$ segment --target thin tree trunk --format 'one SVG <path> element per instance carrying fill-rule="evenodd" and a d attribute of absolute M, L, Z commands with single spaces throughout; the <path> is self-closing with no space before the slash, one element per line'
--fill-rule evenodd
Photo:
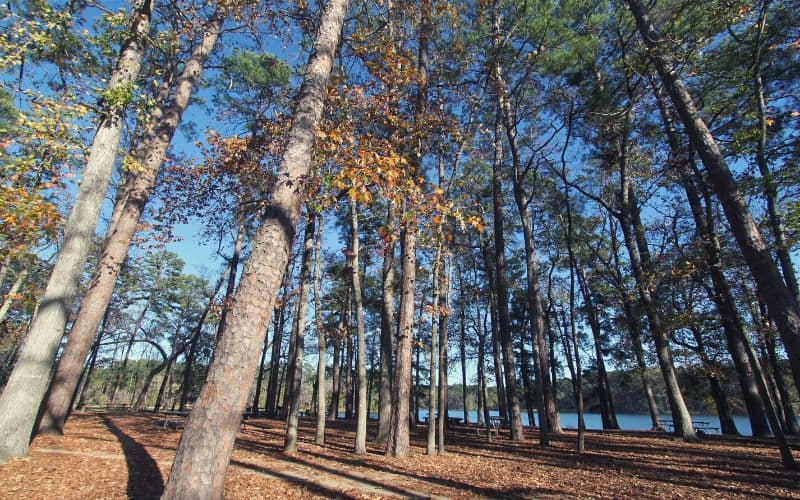
<path fill-rule="evenodd" d="M 311 282 L 311 270 L 315 231 L 316 216 L 310 209 L 306 219 L 303 249 L 300 272 L 300 289 L 291 339 L 295 346 L 294 353 L 294 359 L 292 363 L 293 373 L 289 378 L 291 384 L 287 385 L 285 403 L 287 410 L 287 424 L 283 450 L 287 452 L 296 451 L 297 445 L 300 400 L 302 388 L 306 318 Z"/>
<path fill-rule="evenodd" d="M 492 191 L 493 211 L 495 277 L 499 339 L 501 348 L 507 405 L 512 441 L 524 441 L 522 426 L 520 406 L 516 383 L 515 356 L 511 337 L 508 307 L 508 292 L 506 280 L 505 259 L 505 245 L 502 185 L 502 170 L 503 156 L 502 139 L 503 133 L 502 128 L 503 100 L 504 92 L 498 92 L 497 110 L 496 108 Z M 493 14 L 494 47 L 498 46 L 500 37 L 499 28 L 499 17 L 494 7 Z M 499 87 L 502 82 L 501 70 L 499 61 L 495 61 L 493 76 Z"/>
<path fill-rule="evenodd" d="M 394 279 L 395 248 L 394 237 L 389 237 L 384 252 L 382 275 L 381 333 L 380 340 L 380 367 L 379 412 L 378 432 L 376 438 L 376 442 L 385 443 L 388 439 L 391 421 L 392 403 L 392 356 L 394 336 Z M 394 206 L 390 200 L 387 210 L 386 227 L 393 227 L 395 219 Z"/>
<path fill-rule="evenodd" d="M 33 316 L 26 340 L 0 398 L 0 464 L 8 458 L 26 455 L 39 410 L 47 393 L 51 372 L 85 265 L 106 192 L 111 178 L 125 116 L 125 103 L 108 99 L 100 102 L 101 114 L 80 184 L 76 199 L 64 228 L 64 238 L 37 310 Z M 121 46 L 119 56 L 105 92 L 108 97 L 118 91 L 126 92 L 134 83 L 138 76 L 150 26 L 152 4 L 154 0 L 144 0 L 134 8 L 129 29 Z M 65 393 L 62 414 L 66 414 L 97 325 L 95 325 L 75 371 L 74 382 Z"/>
<path fill-rule="evenodd" d="M 441 262 L 441 253 L 442 249 L 440 241 L 437 245 L 436 253 L 434 258 L 432 274 L 432 288 L 431 335 L 429 373 L 428 400 L 427 453 L 430 456 L 437 454 L 436 445 L 436 430 L 438 418 L 437 409 L 437 397 L 439 350 L 439 324 L 438 320 L 439 312 L 440 290 Z"/>
<path fill-rule="evenodd" d="M 233 252 L 229 262 L 229 272 L 225 296 L 223 303 L 222 313 L 218 325 L 215 337 L 214 344 L 216 346 L 221 338 L 221 334 L 224 329 L 227 316 L 232 304 L 234 295 L 240 257 L 245 235 L 245 224 L 244 220 L 240 220 L 237 229 Z"/>
<path fill-rule="evenodd" d="M 4 320 L 7 314 L 10 309 L 15 297 L 28 275 L 28 270 L 27 268 L 20 271 L 17 275 L 14 282 L 6 295 L 4 300 L 0 309 L 0 323 Z"/>
<path fill-rule="evenodd" d="M 326 408 L 326 383 L 325 379 L 326 365 L 326 334 L 322 319 L 321 300 L 321 249 L 323 233 L 323 219 L 321 213 L 318 217 L 318 229 L 315 237 L 314 288 L 315 325 L 317 334 L 318 356 L 316 387 L 316 422 L 315 443 L 322 446 L 325 442 Z"/>
<path fill-rule="evenodd" d="M 352 237 L 351 241 L 352 263 L 352 273 L 351 277 L 356 318 L 357 346 L 357 377 L 358 385 L 356 418 L 357 416 L 356 433 L 354 447 L 354 454 L 359 455 L 366 454 L 366 443 L 368 408 L 368 394 L 366 366 L 366 331 L 364 315 L 363 295 L 361 285 L 361 273 L 359 260 L 360 252 L 358 210 L 357 201 L 351 198 L 350 203 Z"/>
<path fill-rule="evenodd" d="M 332 388 L 330 405 L 328 411 L 328 419 L 334 421 L 338 419 L 340 396 L 340 380 L 341 348 L 344 335 L 344 320 L 345 312 L 343 307 L 335 334 L 332 339 L 333 347 L 332 382 Z"/>
<path fill-rule="evenodd" d="M 638 319 L 634 312 L 633 301 L 625 288 L 619 258 L 620 249 L 617 240 L 617 233 L 612 221 L 612 226 L 610 230 L 612 253 L 614 264 L 611 270 L 614 276 L 615 285 L 619 294 L 628 331 L 636 362 L 636 371 L 641 380 L 647 403 L 653 431 L 663 431 L 660 421 L 659 411 L 647 373 L 647 367 L 641 339 L 642 328 Z"/>
<path fill-rule="evenodd" d="M 791 396 L 780 367 L 779 360 L 777 355 L 774 335 L 770 332 L 766 332 L 765 345 L 774 378 L 775 384 L 778 394 L 778 398 L 783 411 L 785 425 L 784 428 L 784 433 L 788 435 L 796 435 L 800 433 L 800 428 L 797 421 L 797 415 L 794 410 L 792 403 Z"/>
<path fill-rule="evenodd" d="M 755 158 L 763 184 L 764 195 L 766 199 L 768 216 L 767 221 L 775 241 L 775 249 L 785 282 L 796 303 L 800 305 L 800 292 L 794 267 L 790 255 L 790 248 L 786 240 L 786 233 L 783 221 L 778 209 L 778 190 L 767 161 L 767 104 L 762 77 L 762 67 L 761 63 L 763 46 L 762 39 L 766 23 L 766 15 L 771 0 L 762 0 L 757 27 L 752 66 L 754 95 L 758 120 L 758 139 Z"/>
<path fill-rule="evenodd" d="M 253 240 L 250 256 L 243 272 L 231 313 L 205 384 L 189 418 L 177 450 L 163 498 L 221 498 L 223 491 L 225 474 L 257 363 L 252 354 L 258 347 L 270 313 L 274 307 L 283 274 L 291 252 L 291 246 L 304 195 L 304 179 L 308 174 L 334 56 L 338 47 L 348 0 L 330 0 L 323 12 L 312 53 L 306 67 L 303 87 L 298 99 L 276 183 L 261 225 Z"/>
<path fill-rule="evenodd" d="M 278 316 L 278 320 L 273 329 L 273 338 L 271 344 L 270 368 L 265 405 L 265 411 L 268 417 L 275 417 L 278 413 L 279 383 L 281 352 L 286 316 L 286 311 L 288 307 L 289 289 L 292 271 L 290 271 L 285 274 L 281 288 L 281 296 L 283 299 Z"/>
<path fill-rule="evenodd" d="M 136 232 L 138 223 L 155 185 L 158 171 L 163 163 L 184 111 L 188 107 L 194 87 L 201 76 L 202 70 L 219 36 L 224 17 L 216 12 L 206 23 L 201 43 L 195 48 L 175 86 L 172 99 L 154 129 L 153 133 L 137 153 L 141 167 L 133 179 L 128 179 L 129 186 L 119 208 L 115 208 L 117 218 L 106 237 L 97 268 L 72 327 L 70 337 L 58 367 L 39 432 L 62 432 L 68 406 L 68 399 L 77 384 L 79 369 L 86 357 L 94 334 L 111 299 L 118 275 L 124 262 L 131 242 Z"/>
<path fill-rule="evenodd" d="M 256 413 L 259 411 L 263 380 L 265 369 L 266 354 L 269 348 L 269 333 L 267 329 L 265 333 L 261 353 L 259 365 L 257 373 L 258 373 L 251 410 Z M 273 326 L 278 323 L 273 322 Z"/>
<path fill-rule="evenodd" d="M 466 368 L 466 305 L 463 301 L 463 293 L 459 314 L 460 323 L 459 347 L 462 389 L 462 405 L 464 424 L 470 424 L 469 414 L 469 410 L 467 402 L 467 396 L 468 382 Z M 461 266 L 459 266 L 459 290 L 464 291 Z"/>
<path fill-rule="evenodd" d="M 444 273 L 439 280 L 445 282 L 439 287 L 444 289 L 444 299 L 445 303 L 444 308 L 440 307 L 439 318 L 439 371 L 438 398 L 439 418 L 437 424 L 437 436 L 438 450 L 440 455 L 445 453 L 445 446 L 446 428 L 449 416 L 448 402 L 448 319 L 451 311 L 450 296 L 451 296 L 450 285 L 451 264 L 449 258 L 443 266 Z"/>

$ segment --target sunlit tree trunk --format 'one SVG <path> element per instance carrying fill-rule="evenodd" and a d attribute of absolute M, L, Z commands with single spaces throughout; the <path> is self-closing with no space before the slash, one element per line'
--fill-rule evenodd
<path fill-rule="evenodd" d="M 141 216 L 154 188 L 158 172 L 165 159 L 175 133 L 188 106 L 195 86 L 219 36 L 224 17 L 221 12 L 215 14 L 206 22 L 201 41 L 185 64 L 182 73 L 174 85 L 172 100 L 165 110 L 156 109 L 151 112 L 151 118 L 154 122 L 151 132 L 137 152 L 137 161 L 140 168 L 127 182 L 124 195 L 118 202 L 109 232 L 106 236 L 97 268 L 72 327 L 68 341 L 56 372 L 39 429 L 40 432 L 62 432 L 69 405 L 69 399 L 77 384 L 80 374 L 80 368 L 86 357 L 97 328 L 113 294 L 117 279 L 136 231 Z"/>
<path fill-rule="evenodd" d="M 8 458 L 26 455 L 39 410 L 47 393 L 51 372 L 87 258 L 104 199 L 112 175 L 121 133 L 124 125 L 126 99 L 115 97 L 130 92 L 139 73 L 150 25 L 153 0 L 144 0 L 134 8 L 130 25 L 121 46 L 119 56 L 99 105 L 100 116 L 74 204 L 64 227 L 64 236 L 44 292 L 32 319 L 25 342 L 20 351 L 15 365 L 0 397 L 0 464 Z M 97 328 L 97 324 L 92 330 L 82 357 L 77 360 L 77 373 L 73 384 L 65 393 L 63 415 L 66 414 L 90 345 Z"/>
<path fill-rule="evenodd" d="M 260 227 L 252 241 L 250 256 L 244 268 L 231 313 L 205 384 L 189 417 L 174 458 L 169 478 L 166 483 L 163 498 L 221 498 L 227 468 L 257 363 L 253 353 L 257 351 L 271 311 L 274 306 L 285 269 L 290 257 L 292 240 L 304 197 L 304 179 L 308 174 L 333 60 L 338 47 L 348 0 L 330 0 L 323 12 L 316 38 L 305 72 L 303 87 L 298 98 L 275 186 Z"/>
<path fill-rule="evenodd" d="M 316 400 L 316 420 L 315 443 L 321 445 L 325 443 L 326 409 L 326 385 L 325 381 L 327 348 L 326 341 L 326 334 L 322 319 L 321 300 L 321 249 L 323 233 L 323 219 L 321 213 L 318 217 L 318 228 L 315 237 L 314 286 L 315 327 L 317 334 L 318 358 L 315 396 Z"/>

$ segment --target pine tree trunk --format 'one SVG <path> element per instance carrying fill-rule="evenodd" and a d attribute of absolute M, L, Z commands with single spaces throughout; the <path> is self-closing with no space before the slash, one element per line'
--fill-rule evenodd
<path fill-rule="evenodd" d="M 451 265 L 448 258 L 445 266 L 443 262 L 443 274 L 439 281 L 443 282 L 439 287 L 443 289 L 445 306 L 440 308 L 439 319 L 439 369 L 438 398 L 439 418 L 437 424 L 437 438 L 438 450 L 440 455 L 445 453 L 445 446 L 446 428 L 449 416 L 448 403 L 448 319 L 451 311 L 450 296 L 450 281 Z"/>
<path fill-rule="evenodd" d="M 108 101 L 100 103 L 101 114 L 74 204 L 64 228 L 64 237 L 44 292 L 15 365 L 0 397 L 0 464 L 8 458 L 26 455 L 39 410 L 47 393 L 52 368 L 89 252 L 95 229 L 112 174 L 125 116 L 123 103 Z M 106 95 L 130 88 L 138 76 L 150 25 L 152 0 L 145 0 L 132 11 L 132 21 L 107 87 Z M 78 359 L 74 383 L 66 393 L 63 413 L 66 414 L 91 342 L 90 336 L 82 358 Z M 97 327 L 91 333 L 92 338 Z"/>
<path fill-rule="evenodd" d="M 438 315 L 440 296 L 441 252 L 441 242 L 439 242 L 434 259 L 432 274 L 432 286 L 431 335 L 429 369 L 428 406 L 427 446 L 426 451 L 429 456 L 437 454 L 436 445 L 436 428 L 438 419 L 437 408 L 438 367 L 439 357 L 439 328 Z"/>
<path fill-rule="evenodd" d="M 463 419 L 465 424 L 470 424 L 469 414 L 469 410 L 467 402 L 467 396 L 468 382 L 466 368 L 466 304 L 462 301 L 459 314 L 460 320 L 459 350 L 462 388 L 462 403 Z M 465 290 L 461 274 L 462 270 L 459 265 L 459 290 Z"/>
<path fill-rule="evenodd" d="M 519 400 L 516 382 L 515 356 L 511 337 L 505 264 L 505 244 L 502 181 L 503 150 L 502 146 L 503 128 L 503 116 L 505 100 L 504 82 L 499 60 L 493 63 L 493 78 L 498 89 L 495 127 L 492 194 L 493 206 L 494 252 L 495 266 L 495 289 L 497 301 L 499 336 L 501 347 L 508 415 L 511 428 L 511 441 L 524 441 Z M 500 40 L 499 25 L 500 21 L 495 2 L 493 13 L 493 47 L 498 49 Z"/>
<path fill-rule="evenodd" d="M 271 344 L 270 365 L 265 404 L 265 412 L 268 417 L 275 417 L 277 414 L 281 352 L 286 315 L 287 303 L 289 291 L 289 279 L 287 279 L 291 273 L 287 273 L 283 280 L 281 297 L 283 297 L 283 304 L 281 304 L 277 322 L 273 326 L 273 336 Z"/>
<path fill-rule="evenodd" d="M 222 498 L 225 475 L 257 363 L 252 353 L 257 350 L 270 313 L 274 306 L 291 249 L 291 245 L 304 196 L 304 179 L 308 174 L 332 64 L 339 42 L 348 0 L 330 0 L 323 12 L 313 50 L 306 68 L 304 82 L 295 110 L 276 184 L 260 227 L 252 242 L 250 256 L 242 274 L 235 301 L 214 361 L 210 368 L 205 385 L 188 420 L 179 444 L 162 498 Z"/>
<path fill-rule="evenodd" d="M 766 23 L 766 15 L 770 1 L 761 1 L 761 7 L 758 21 L 752 67 L 753 75 L 753 85 L 758 121 L 758 139 L 755 157 L 756 162 L 763 184 L 764 194 L 767 204 L 767 221 L 775 242 L 775 249 L 785 282 L 796 303 L 800 305 L 800 287 L 797 280 L 795 270 L 790 255 L 790 247 L 786 240 L 786 232 L 783 221 L 778 208 L 778 196 L 777 185 L 768 164 L 767 157 L 767 104 L 762 77 L 762 39 Z"/>
<path fill-rule="evenodd" d="M 223 21 L 221 14 L 214 14 L 205 26 L 202 41 L 194 50 L 175 86 L 172 99 L 155 127 L 153 133 L 137 153 L 141 169 L 131 178 L 124 198 L 115 209 L 114 223 L 106 237 L 97 268 L 72 327 L 67 345 L 61 358 L 47 402 L 47 409 L 44 414 L 39 428 L 40 432 L 62 432 L 68 409 L 69 399 L 77 384 L 82 364 L 86 358 L 92 340 L 113 293 L 119 273 L 125 260 L 130 245 L 137 230 L 138 223 L 155 185 L 158 172 L 165 159 L 174 134 L 189 103 L 194 87 L 199 79 L 204 65 L 218 39 Z"/>
<path fill-rule="evenodd" d="M 394 282 L 395 246 L 394 239 L 390 238 L 387 243 L 384 252 L 382 275 L 381 333 L 380 340 L 380 367 L 379 412 L 378 432 L 376 438 L 376 442 L 385 443 L 388 439 L 391 421 L 392 401 L 392 357 L 394 337 Z M 387 210 L 386 227 L 393 227 L 395 219 L 393 204 L 389 202 Z"/>
<path fill-rule="evenodd" d="M 297 308 L 293 324 L 291 340 L 294 344 L 294 359 L 291 365 L 294 373 L 289 378 L 291 384 L 287 385 L 285 403 L 287 410 L 287 421 L 286 432 L 283 450 L 287 452 L 295 451 L 297 447 L 298 428 L 301 393 L 302 389 L 304 349 L 306 318 L 311 282 L 311 268 L 314 243 L 316 217 L 310 210 L 306 219 L 306 223 L 300 273 L 300 289 Z"/>
<path fill-rule="evenodd" d="M 258 413 L 259 411 L 263 380 L 265 369 L 266 354 L 269 348 L 269 333 L 267 329 L 265 333 L 261 353 L 259 365 L 257 373 L 258 373 L 254 393 L 254 395 L 251 407 L 251 411 Z M 272 325 L 276 324 L 274 321 Z"/>
<path fill-rule="evenodd" d="M 775 324 L 783 342 L 789 359 L 796 389 L 800 390 L 800 307 L 785 283 L 776 263 L 772 258 L 770 249 L 763 240 L 760 231 L 716 141 L 700 114 L 688 89 L 667 56 L 659 51 L 658 44 L 660 37 L 649 20 L 641 0 L 626 0 L 645 44 L 650 50 L 649 55 L 676 109 L 691 143 L 705 167 L 717 196 L 720 201 L 732 232 L 741 250 L 756 284 L 759 296 L 767 304 L 770 316 Z"/>
<path fill-rule="evenodd" d="M 736 370 L 742 395 L 748 414 L 753 436 L 759 437 L 768 436 L 770 432 L 765 405 L 770 403 L 763 399 L 759 391 L 754 370 L 749 361 L 745 340 L 746 333 L 727 279 L 724 274 L 721 263 L 721 246 L 714 227 L 713 208 L 710 194 L 704 188 L 705 208 L 697 187 L 698 182 L 690 167 L 691 161 L 681 149 L 674 119 L 668 106 L 663 90 L 654 86 L 654 90 L 673 158 L 672 160 L 679 173 L 679 179 L 686 193 L 699 238 L 706 256 L 706 260 L 713 287 L 708 293 L 709 297 L 716 305 L 726 338 L 727 346 Z"/>
<path fill-rule="evenodd" d="M 409 424 L 411 389 L 411 365 L 413 337 L 416 273 L 417 225 L 416 221 L 408 220 L 401 226 L 401 298 L 398 318 L 395 377 L 392 384 L 392 410 L 389 437 L 387 443 L 387 454 L 396 457 L 407 457 L 410 451 L 409 434 Z M 425 111 L 427 103 L 428 68 L 428 54 L 430 39 L 432 33 L 431 18 L 431 0 L 420 0 L 420 17 L 417 67 L 419 84 L 415 106 L 416 117 L 420 117 Z M 417 146 L 417 159 L 408 175 L 413 182 L 420 169 L 420 163 L 424 152 Z M 413 210 L 407 198 L 404 202 L 403 210 Z"/>
<path fill-rule="evenodd" d="M 354 453 L 358 455 L 367 454 L 366 443 L 368 408 L 368 401 L 366 363 L 366 331 L 364 315 L 363 295 L 361 285 L 361 275 L 359 259 L 360 255 L 359 226 L 357 201 L 350 199 L 352 234 L 351 246 L 352 258 L 352 284 L 356 319 L 357 343 L 357 376 L 358 384 L 356 412 L 357 421 L 354 448 Z"/>
<path fill-rule="evenodd" d="M 387 455 L 398 457 L 407 457 L 410 451 L 409 434 L 409 422 L 411 390 L 412 346 L 414 334 L 413 328 L 414 324 L 416 268 L 416 225 L 409 221 L 401 231 L 401 297 L 399 313 L 399 325 L 397 333 L 395 376 L 392 385 L 392 408 L 390 432 L 387 444 Z"/>
<path fill-rule="evenodd" d="M 322 319 L 321 300 L 321 249 L 323 233 L 323 219 L 321 213 L 318 217 L 318 227 L 315 239 L 314 284 L 315 325 L 317 334 L 318 357 L 315 393 L 316 409 L 316 422 L 315 443 L 319 445 L 325 444 L 326 408 L 326 382 L 325 378 L 326 368 L 326 334 Z"/>
<path fill-rule="evenodd" d="M 335 333 L 332 339 L 333 346 L 332 383 L 331 399 L 328 411 L 328 419 L 334 421 L 338 419 L 340 396 L 340 365 L 341 349 L 343 336 L 345 311 L 343 306 L 338 325 Z"/>

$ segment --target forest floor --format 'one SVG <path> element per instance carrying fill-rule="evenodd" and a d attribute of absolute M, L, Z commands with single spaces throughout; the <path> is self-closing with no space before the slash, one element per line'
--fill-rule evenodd
<path fill-rule="evenodd" d="M 505 431 L 491 444 L 472 427 L 457 424 L 448 434 L 447 454 L 437 457 L 424 455 L 425 426 L 420 426 L 412 436 L 412 456 L 407 459 L 386 458 L 383 445 L 369 443 L 367 456 L 353 455 L 354 421 L 329 422 L 326 446 L 313 445 L 314 420 L 302 419 L 299 452 L 282 454 L 284 423 L 278 420 L 252 419 L 245 422 L 239 434 L 226 481 L 225 498 L 530 498 L 534 497 L 725 498 L 747 497 L 800 498 L 800 473 L 783 470 L 775 446 L 755 439 L 706 436 L 696 443 L 686 443 L 661 433 L 631 432 L 587 432 L 585 453 L 576 454 L 574 431 L 554 439 L 550 447 L 540 447 L 537 433 L 526 431 L 527 443 L 512 443 Z M 28 457 L 11 460 L 0 467 L 0 498 L 158 498 L 162 491 L 181 431 L 162 427 L 163 419 L 150 414 L 87 413 L 72 416 L 62 436 L 39 436 L 33 442 Z M 794 442 L 795 455 L 800 460 L 800 442 Z"/>

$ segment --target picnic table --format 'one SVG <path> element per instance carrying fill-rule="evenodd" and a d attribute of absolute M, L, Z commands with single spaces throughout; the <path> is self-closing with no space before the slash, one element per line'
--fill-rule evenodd
<path fill-rule="evenodd" d="M 713 426 L 714 422 L 706 420 L 692 420 L 692 425 L 698 435 L 699 434 L 707 433 L 710 431 L 718 431 L 720 430 L 718 426 Z M 658 421 L 664 430 L 670 432 L 674 432 L 675 426 L 672 419 L 659 419 Z"/>
<path fill-rule="evenodd" d="M 509 423 L 507 418 L 498 416 L 490 416 L 489 418 L 491 430 L 497 434 L 501 428 L 509 428 Z"/>

